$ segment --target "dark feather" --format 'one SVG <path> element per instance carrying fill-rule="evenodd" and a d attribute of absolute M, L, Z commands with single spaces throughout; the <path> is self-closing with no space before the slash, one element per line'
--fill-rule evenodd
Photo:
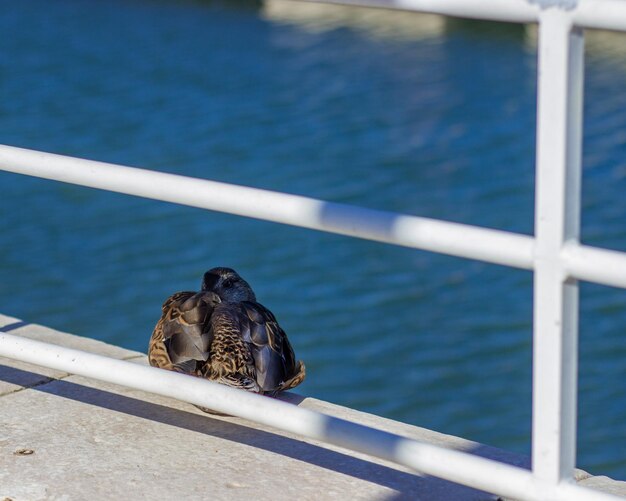
<path fill-rule="evenodd" d="M 211 339 L 210 320 L 214 308 L 219 302 L 219 297 L 213 292 L 179 292 L 170 297 L 163 305 L 161 318 L 156 326 L 151 339 L 149 351 L 149 360 L 152 365 L 182 372 L 195 373 L 198 363 L 208 360 Z"/>

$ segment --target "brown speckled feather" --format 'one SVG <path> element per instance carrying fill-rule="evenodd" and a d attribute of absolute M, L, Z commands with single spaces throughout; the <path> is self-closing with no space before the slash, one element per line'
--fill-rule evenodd
<path fill-rule="evenodd" d="M 214 308 L 220 301 L 216 294 L 211 292 L 178 292 L 167 299 L 162 307 L 162 315 L 155 328 L 149 344 L 149 361 L 152 366 L 198 375 L 198 370 L 201 364 L 207 360 L 211 340 L 210 319 Z"/>
<path fill-rule="evenodd" d="M 285 333 L 269 310 L 257 302 L 254 294 L 248 284 L 230 268 L 215 268 L 205 274 L 202 292 L 179 292 L 167 299 L 163 305 L 162 315 L 153 332 L 149 347 L 149 360 L 151 365 L 204 378 L 249 391 L 272 395 L 299 385 L 305 379 L 305 367 L 301 361 L 296 361 L 294 352 Z"/>

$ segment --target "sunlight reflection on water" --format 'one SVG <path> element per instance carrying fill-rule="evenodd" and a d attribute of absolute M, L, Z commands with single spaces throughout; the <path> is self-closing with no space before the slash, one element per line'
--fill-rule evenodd
<path fill-rule="evenodd" d="M 29 0 L 0 11 L 0 62 L 0 127 L 2 143 L 306 195 L 330 200 L 532 234 L 533 229 L 535 69 L 532 32 L 515 27 L 402 16 L 402 28 L 349 10 L 332 18 L 293 18 L 275 11 L 163 2 L 94 2 Z M 261 301 L 274 310 L 309 370 L 300 392 L 400 420 L 522 452 L 529 451 L 532 275 L 526 272 L 55 183 L 0 173 L 3 191 L 0 201 L 0 299 L 3 313 L 143 351 L 164 298 L 173 291 L 198 287 L 202 271 L 216 265 L 233 266 L 253 284 Z M 623 35 L 605 43 L 602 33 L 589 35 L 586 81 L 583 210 L 583 241 L 626 251 L 626 175 L 626 97 Z M 626 461 L 615 439 L 626 436 L 626 396 L 620 391 L 626 372 L 622 333 L 626 321 L 625 292 L 583 283 L 581 294 L 580 467 L 623 478 Z"/>

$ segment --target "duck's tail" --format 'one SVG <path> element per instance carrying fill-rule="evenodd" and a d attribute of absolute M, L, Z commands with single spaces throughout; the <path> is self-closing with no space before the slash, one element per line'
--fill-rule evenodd
<path fill-rule="evenodd" d="M 280 386 L 279 391 L 289 390 L 297 386 L 303 382 L 306 376 L 306 369 L 304 363 L 301 361 L 297 361 L 296 368 L 294 372 L 293 376 L 286 381 Z"/>

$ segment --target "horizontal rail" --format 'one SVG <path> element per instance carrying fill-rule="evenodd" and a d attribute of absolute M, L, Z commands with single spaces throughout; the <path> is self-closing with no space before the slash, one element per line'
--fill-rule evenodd
<path fill-rule="evenodd" d="M 259 189 L 112 164 L 0 145 L 0 169 L 12 172 L 190 206 L 356 237 L 526 269 L 533 267 L 533 238 L 528 236 L 408 215 L 370 209 Z"/>
<path fill-rule="evenodd" d="M 377 241 L 526 269 L 534 269 L 534 238 L 529 236 L 414 216 L 376 210 L 254 188 L 82 159 L 0 145 L 0 169 L 12 172 L 180 204 Z M 566 271 L 571 277 L 626 289 L 626 253 L 583 246 L 573 242 L 566 245 L 561 256 Z"/>
<path fill-rule="evenodd" d="M 473 1 L 461 0 L 394 0 L 390 3 L 397 4 L 401 8 L 451 16 L 464 17 L 485 20 L 492 20 L 510 22 L 528 23 L 537 21 L 540 10 L 538 6 L 526 0 L 511 0 L 504 2 L 500 0 L 477 0 Z"/>
<path fill-rule="evenodd" d="M 619 0 L 513 0 L 506 1 L 497 0 L 294 0 L 300 2 L 323 3 L 406 10 L 450 16 L 506 22 L 527 23 L 537 23 L 542 10 L 552 7 L 559 7 L 571 13 L 573 24 L 582 27 L 622 31 L 626 31 L 626 2 Z"/>
<path fill-rule="evenodd" d="M 564 246 L 561 256 L 564 262 L 566 274 L 574 278 L 616 287 L 626 288 L 626 253 L 580 245 L 572 241 Z"/>
<path fill-rule="evenodd" d="M 622 31 L 626 31 L 626 3 L 622 0 L 581 0 L 572 15 L 574 24 L 581 27 Z"/>
<path fill-rule="evenodd" d="M 293 0 L 298 2 L 323 3 L 390 9 L 407 10 L 458 17 L 462 17 L 498 21 L 528 23 L 537 21 L 540 10 L 538 6 L 524 0 L 503 1 L 499 0 L 376 0 Z"/>
<path fill-rule="evenodd" d="M 285 431 L 344 447 L 394 462 L 422 473 L 435 476 L 507 497 L 531 501 L 550 499 L 568 501 L 616 501 L 620 498 L 566 483 L 555 485 L 539 481 L 527 470 L 459 451 L 446 449 L 316 412 L 283 402 L 186 375 L 34 340 L 11 334 L 0 332 L 0 355 L 9 358 L 181 400 Z"/>

